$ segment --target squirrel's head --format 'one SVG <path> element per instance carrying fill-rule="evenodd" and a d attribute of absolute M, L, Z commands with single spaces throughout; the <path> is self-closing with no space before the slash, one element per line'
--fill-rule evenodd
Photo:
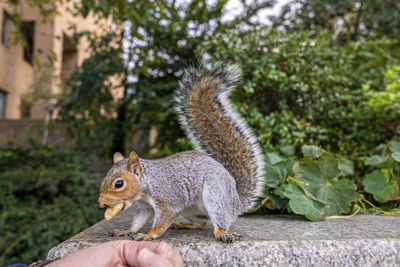
<path fill-rule="evenodd" d="M 124 159 L 120 152 L 116 152 L 113 156 L 113 165 L 102 182 L 99 194 L 99 198 L 98 200 L 100 208 L 112 208 L 118 204 L 122 203 L 124 204 L 122 210 L 125 210 L 131 206 L 135 199 L 140 193 L 139 181 L 143 178 L 143 173 L 139 158 L 135 152 L 131 152 L 128 159 Z"/>

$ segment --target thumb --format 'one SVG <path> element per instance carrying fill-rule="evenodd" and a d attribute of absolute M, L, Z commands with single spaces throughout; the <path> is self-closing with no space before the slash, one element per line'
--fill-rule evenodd
<path fill-rule="evenodd" d="M 137 259 L 140 265 L 141 266 L 146 267 L 144 266 L 161 267 L 174 267 L 174 266 L 171 261 L 167 258 L 158 254 L 157 254 L 150 250 L 146 248 L 144 248 L 139 251 L 138 255 L 138 259 Z"/>

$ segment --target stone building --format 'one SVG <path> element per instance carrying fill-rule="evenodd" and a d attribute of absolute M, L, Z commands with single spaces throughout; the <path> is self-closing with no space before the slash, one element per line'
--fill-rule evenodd
<path fill-rule="evenodd" d="M 5 1 L 0 1 L 0 31 L 1 35 L 0 52 L 0 119 L 15 120 L 27 119 L 34 120 L 42 120 L 47 116 L 46 105 L 46 97 L 61 92 L 64 79 L 68 77 L 76 66 L 80 64 L 88 55 L 88 42 L 82 40 L 75 46 L 70 38 L 72 31 L 89 31 L 98 33 L 113 30 L 114 26 L 111 19 L 100 19 L 90 15 L 86 18 L 79 16 L 74 16 L 69 11 L 77 1 L 70 1 L 66 4 L 58 6 L 58 14 L 47 16 L 45 22 L 38 8 L 29 6 L 28 0 L 24 0 L 16 7 L 9 4 Z M 11 21 L 11 15 L 16 11 L 21 14 L 22 24 L 18 27 Z M 22 41 L 15 44 L 11 43 L 18 35 Z M 54 61 L 50 67 L 50 61 Z"/>

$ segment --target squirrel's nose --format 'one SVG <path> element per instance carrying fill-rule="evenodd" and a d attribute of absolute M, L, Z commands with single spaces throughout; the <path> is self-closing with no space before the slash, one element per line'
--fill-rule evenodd
<path fill-rule="evenodd" d="M 104 200 L 102 197 L 99 197 L 98 201 L 100 209 L 101 208 L 102 208 L 106 207 L 106 203 L 105 205 Z"/>

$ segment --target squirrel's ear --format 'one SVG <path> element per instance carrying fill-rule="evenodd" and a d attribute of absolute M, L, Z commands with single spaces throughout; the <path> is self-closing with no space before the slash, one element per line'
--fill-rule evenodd
<path fill-rule="evenodd" d="M 142 173 L 142 169 L 140 164 L 138 155 L 134 152 L 130 152 L 129 158 L 127 166 L 127 170 L 138 176 L 141 176 Z"/>
<path fill-rule="evenodd" d="M 114 164 L 124 159 L 123 155 L 119 152 L 115 152 L 113 156 L 113 160 Z"/>

